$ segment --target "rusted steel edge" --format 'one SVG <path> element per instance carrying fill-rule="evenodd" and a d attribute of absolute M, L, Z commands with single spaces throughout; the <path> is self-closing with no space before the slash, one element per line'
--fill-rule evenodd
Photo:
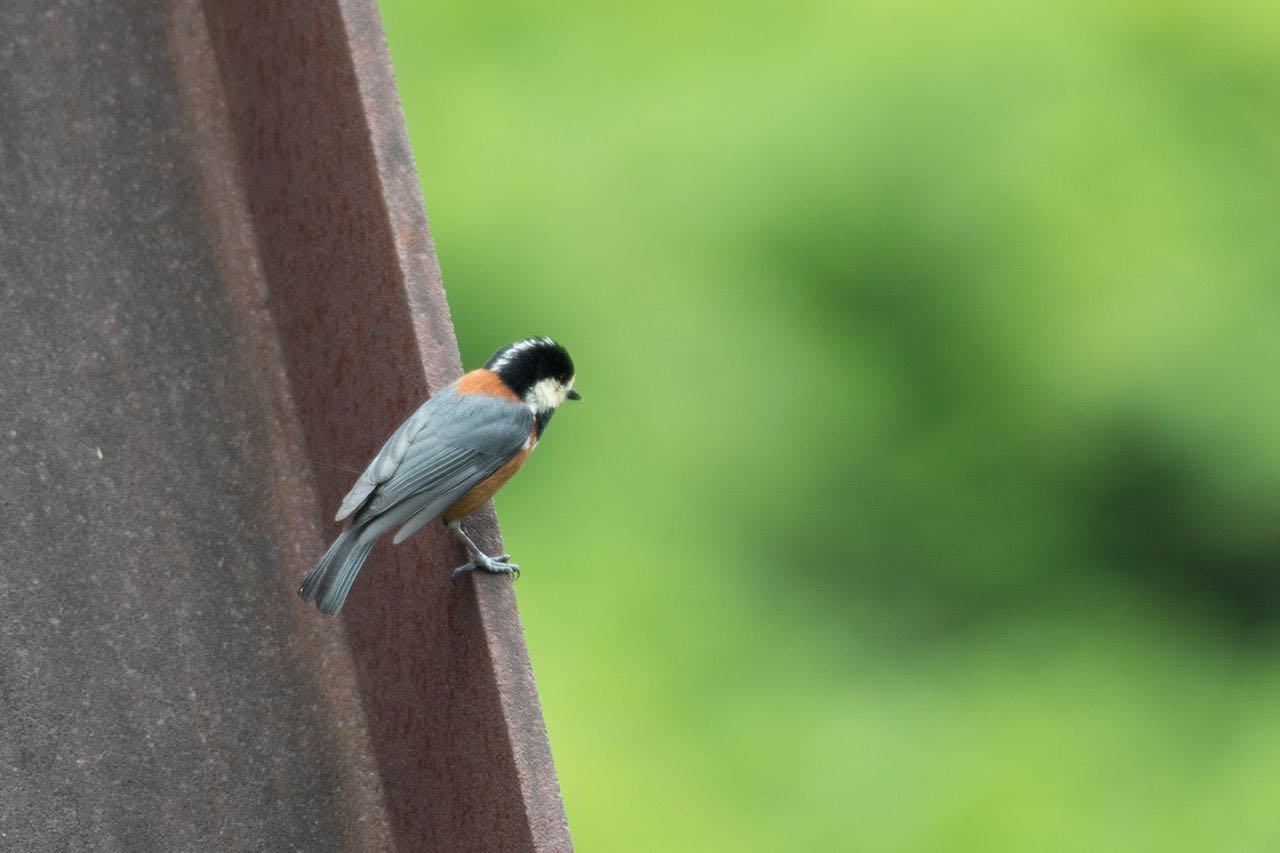
<path fill-rule="evenodd" d="M 268 434 L 271 488 L 268 527 L 277 532 L 282 581 L 287 585 L 309 568 L 311 554 L 326 545 L 310 471 L 297 463 L 305 457 L 304 442 L 274 325 L 264 307 L 269 300 L 239 174 L 227 112 L 199 0 L 171 0 L 168 44 L 186 110 L 186 125 L 215 262 L 227 294 L 239 340 L 247 342 L 246 361 L 258 368 L 246 390 L 275 427 Z M 340 796 L 335 806 L 344 833 L 343 847 L 352 850 L 387 850 L 395 844 L 359 695 L 348 689 L 357 680 L 346 638 L 295 608 L 293 630 L 313 672 L 330 731 L 324 739 L 339 770 Z"/>
<path fill-rule="evenodd" d="M 204 13 L 227 107 L 248 212 L 306 452 L 320 467 L 313 470 L 322 509 L 334 507 L 354 474 L 391 429 L 429 392 L 457 376 L 461 366 L 377 9 L 371 0 L 259 3 L 204 0 Z M 353 665 L 395 839 L 404 848 L 570 850 L 571 844 L 538 698 L 509 579 L 477 573 L 451 583 L 447 570 L 463 556 L 435 525 L 397 548 L 378 546 L 344 611 Z M 489 507 L 472 527 L 486 545 L 500 547 L 495 517 Z"/>
<path fill-rule="evenodd" d="M 462 369 L 422 195 L 376 4 L 367 0 L 342 0 L 355 74 L 368 115 L 379 114 L 370 124 L 370 135 L 386 198 L 398 200 L 387 204 L 388 225 L 398 237 L 396 242 L 415 333 L 432 390 L 450 382 Z M 571 847 L 566 818 L 523 632 L 511 586 L 502 579 L 475 586 L 492 666 L 495 674 L 533 840 L 539 849 L 565 849 Z M 491 505 L 478 515 L 494 554 L 503 551 L 496 516 Z M 431 365 L 447 366 L 447 372 L 433 373 Z M 394 155 L 384 156 L 386 149 L 395 149 Z"/>

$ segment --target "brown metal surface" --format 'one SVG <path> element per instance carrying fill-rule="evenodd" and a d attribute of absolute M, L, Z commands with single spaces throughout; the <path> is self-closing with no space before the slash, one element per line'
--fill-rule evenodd
<path fill-rule="evenodd" d="M 377 547 L 344 609 L 344 621 L 327 621 L 292 596 L 302 574 L 334 531 L 327 519 L 358 469 L 408 411 L 461 370 L 375 6 L 362 2 L 156 2 L 104 9 L 86 1 L 10 10 L 0 49 L 0 182 L 0 546 L 0 714 L 0 847 L 387 849 L 568 849 L 570 841 L 509 579 L 479 574 L 451 583 L 448 569 L 463 557 L 437 524 L 397 547 Z M 500 545 L 491 510 L 472 529 L 490 547 Z"/>

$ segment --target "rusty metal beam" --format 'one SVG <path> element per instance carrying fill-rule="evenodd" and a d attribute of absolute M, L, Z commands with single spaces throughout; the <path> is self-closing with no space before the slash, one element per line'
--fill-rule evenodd
<path fill-rule="evenodd" d="M 52 11 L 11 9 L 9 30 L 0 41 L 0 333 L 4 522 L 0 633 L 7 655 L 0 666 L 1 765 L 0 844 L 146 848 L 291 846 L 309 849 L 568 849 L 570 841 L 510 581 L 479 573 L 451 583 L 448 569 L 463 557 L 437 525 L 400 546 L 377 547 L 338 622 L 325 621 L 292 597 L 301 574 L 333 530 L 324 523 L 354 474 L 407 412 L 461 369 L 379 22 L 373 0 L 275 3 L 174 0 L 104 10 L 87 0 L 71 0 Z M 495 549 L 500 543 L 491 509 L 475 529 Z"/>
<path fill-rule="evenodd" d="M 242 182 L 309 456 L 358 469 L 417 402 L 461 372 L 456 345 L 376 8 L 372 1 L 263 3 L 210 0 L 203 4 L 241 166 Z M 500 848 L 563 847 L 569 843 L 552 762 L 510 584 L 506 578 L 477 575 L 455 584 L 447 571 L 463 557 L 438 526 L 405 548 L 380 552 L 345 611 L 354 660 L 393 826 L 402 844 Z M 317 473 L 323 507 L 334 506 L 351 479 L 349 472 L 329 468 Z M 491 510 L 480 529 L 491 547 L 500 547 Z"/>

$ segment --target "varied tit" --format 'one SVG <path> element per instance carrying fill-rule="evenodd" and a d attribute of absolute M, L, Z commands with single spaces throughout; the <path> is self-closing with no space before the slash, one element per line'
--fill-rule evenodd
<path fill-rule="evenodd" d="M 567 350 L 548 337 L 535 337 L 502 346 L 485 364 L 435 393 L 391 435 L 344 499 L 335 520 L 348 519 L 346 527 L 308 573 L 298 593 L 303 600 L 314 601 L 322 614 L 336 614 L 376 540 L 391 528 L 400 526 L 392 541 L 397 544 L 439 516 L 466 548 L 472 560 L 454 570 L 454 575 L 478 568 L 497 573 L 519 573 L 506 554 L 494 558 L 484 554 L 459 525 L 462 518 L 487 502 L 522 465 L 536 445 L 557 407 L 565 400 L 582 399 L 574 387 L 574 367 Z"/>

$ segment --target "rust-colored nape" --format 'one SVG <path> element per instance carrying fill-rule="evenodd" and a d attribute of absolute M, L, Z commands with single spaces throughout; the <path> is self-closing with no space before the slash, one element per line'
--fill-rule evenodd
<path fill-rule="evenodd" d="M 457 382 L 456 388 L 460 394 L 483 393 L 506 398 L 517 402 L 521 400 L 494 371 L 484 368 L 479 368 L 463 375 Z"/>

